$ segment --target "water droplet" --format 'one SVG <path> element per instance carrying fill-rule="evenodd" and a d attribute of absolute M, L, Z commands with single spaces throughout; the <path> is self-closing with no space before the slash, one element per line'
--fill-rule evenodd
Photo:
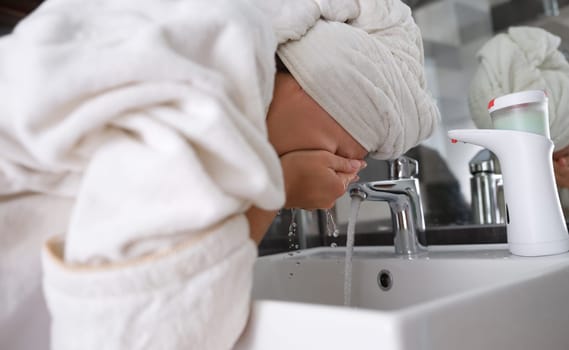
<path fill-rule="evenodd" d="M 289 256 L 293 256 L 294 254 L 291 252 L 288 253 Z"/>
<path fill-rule="evenodd" d="M 326 210 L 325 212 L 326 216 L 326 223 L 327 235 L 330 236 L 334 235 L 335 232 L 338 231 L 336 225 L 332 212 L 330 210 Z M 333 236 L 336 237 L 338 236 Z"/>
<path fill-rule="evenodd" d="M 291 230 L 288 234 L 289 239 L 290 238 L 294 236 L 294 234 Z"/>
<path fill-rule="evenodd" d="M 297 260 L 296 265 L 300 265 L 300 261 L 298 261 Z"/>
<path fill-rule="evenodd" d="M 294 228 L 298 227 L 297 226 L 297 223 L 295 222 L 294 222 L 290 225 Z"/>
<path fill-rule="evenodd" d="M 337 243 L 333 242 L 332 242 L 330 246 L 333 248 L 337 247 Z"/>
<path fill-rule="evenodd" d="M 289 274 L 289 277 L 293 277 L 294 275 L 291 271 Z"/>
<path fill-rule="evenodd" d="M 332 237 L 338 237 L 339 235 L 339 230 L 335 229 L 337 230 L 334 230 L 332 235 L 334 236 Z"/>
<path fill-rule="evenodd" d="M 295 246 L 295 249 L 299 249 L 299 245 L 297 243 Z"/>

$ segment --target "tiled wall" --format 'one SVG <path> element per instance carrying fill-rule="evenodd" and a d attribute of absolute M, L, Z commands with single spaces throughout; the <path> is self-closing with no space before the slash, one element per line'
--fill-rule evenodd
<path fill-rule="evenodd" d="M 470 117 L 467 100 L 470 82 L 477 68 L 476 53 L 484 43 L 492 37 L 491 8 L 496 5 L 488 1 L 441 0 L 416 9 L 413 14 L 423 34 L 426 60 L 433 62 L 427 66 L 430 86 L 438 102 L 441 113 L 442 121 L 437 132 L 425 144 L 438 150 L 442 157 L 446 159 L 450 168 L 460 182 L 465 198 L 470 200 L 468 161 L 478 150 L 476 146 L 450 144 L 446 135 L 447 130 L 457 128 L 470 128 L 474 127 Z"/>

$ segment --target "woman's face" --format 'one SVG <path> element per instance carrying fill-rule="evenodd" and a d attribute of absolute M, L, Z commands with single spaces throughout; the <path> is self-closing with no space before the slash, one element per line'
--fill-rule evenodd
<path fill-rule="evenodd" d="M 280 156 L 292 151 L 303 150 L 324 150 L 346 158 L 355 159 L 362 159 L 367 155 L 367 151 L 303 90 L 293 77 L 287 73 L 276 73 L 275 84 L 273 98 L 267 117 L 269 140 Z"/>

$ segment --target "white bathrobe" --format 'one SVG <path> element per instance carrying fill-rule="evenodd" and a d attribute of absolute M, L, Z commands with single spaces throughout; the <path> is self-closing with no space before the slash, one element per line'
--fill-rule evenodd
<path fill-rule="evenodd" d="M 6 203 L 28 192 L 41 193 L 22 208 L 41 207 L 67 219 L 66 236 L 56 236 L 45 245 L 43 257 L 45 295 L 52 318 L 52 349 L 230 349 L 241 332 L 248 314 L 252 267 L 256 254 L 244 213 L 251 205 L 266 209 L 278 209 L 285 199 L 279 161 L 266 136 L 265 116 L 272 94 L 276 37 L 268 17 L 256 7 L 237 0 L 193 1 L 123 0 L 50 0 L 17 26 L 13 34 L 0 40 L 0 197 Z M 4 255 L 1 283 L 12 287 L 3 290 L 0 320 L 11 318 L 27 299 L 19 291 L 26 292 L 40 275 L 19 273 L 16 267 L 24 258 Z M 29 225 L 22 225 L 23 220 L 2 222 L 2 237 L 34 237 L 34 242 L 50 235 L 61 235 L 60 220 L 55 224 L 43 222 L 30 210 Z M 66 204 L 54 207 L 47 198 L 59 198 Z"/>

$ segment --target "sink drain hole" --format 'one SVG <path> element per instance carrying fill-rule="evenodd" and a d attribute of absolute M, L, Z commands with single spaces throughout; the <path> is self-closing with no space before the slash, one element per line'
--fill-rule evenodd
<path fill-rule="evenodd" d="M 378 273 L 377 280 L 378 285 L 381 290 L 386 291 L 390 290 L 393 284 L 393 279 L 391 274 L 390 271 L 386 270 L 382 270 Z"/>

